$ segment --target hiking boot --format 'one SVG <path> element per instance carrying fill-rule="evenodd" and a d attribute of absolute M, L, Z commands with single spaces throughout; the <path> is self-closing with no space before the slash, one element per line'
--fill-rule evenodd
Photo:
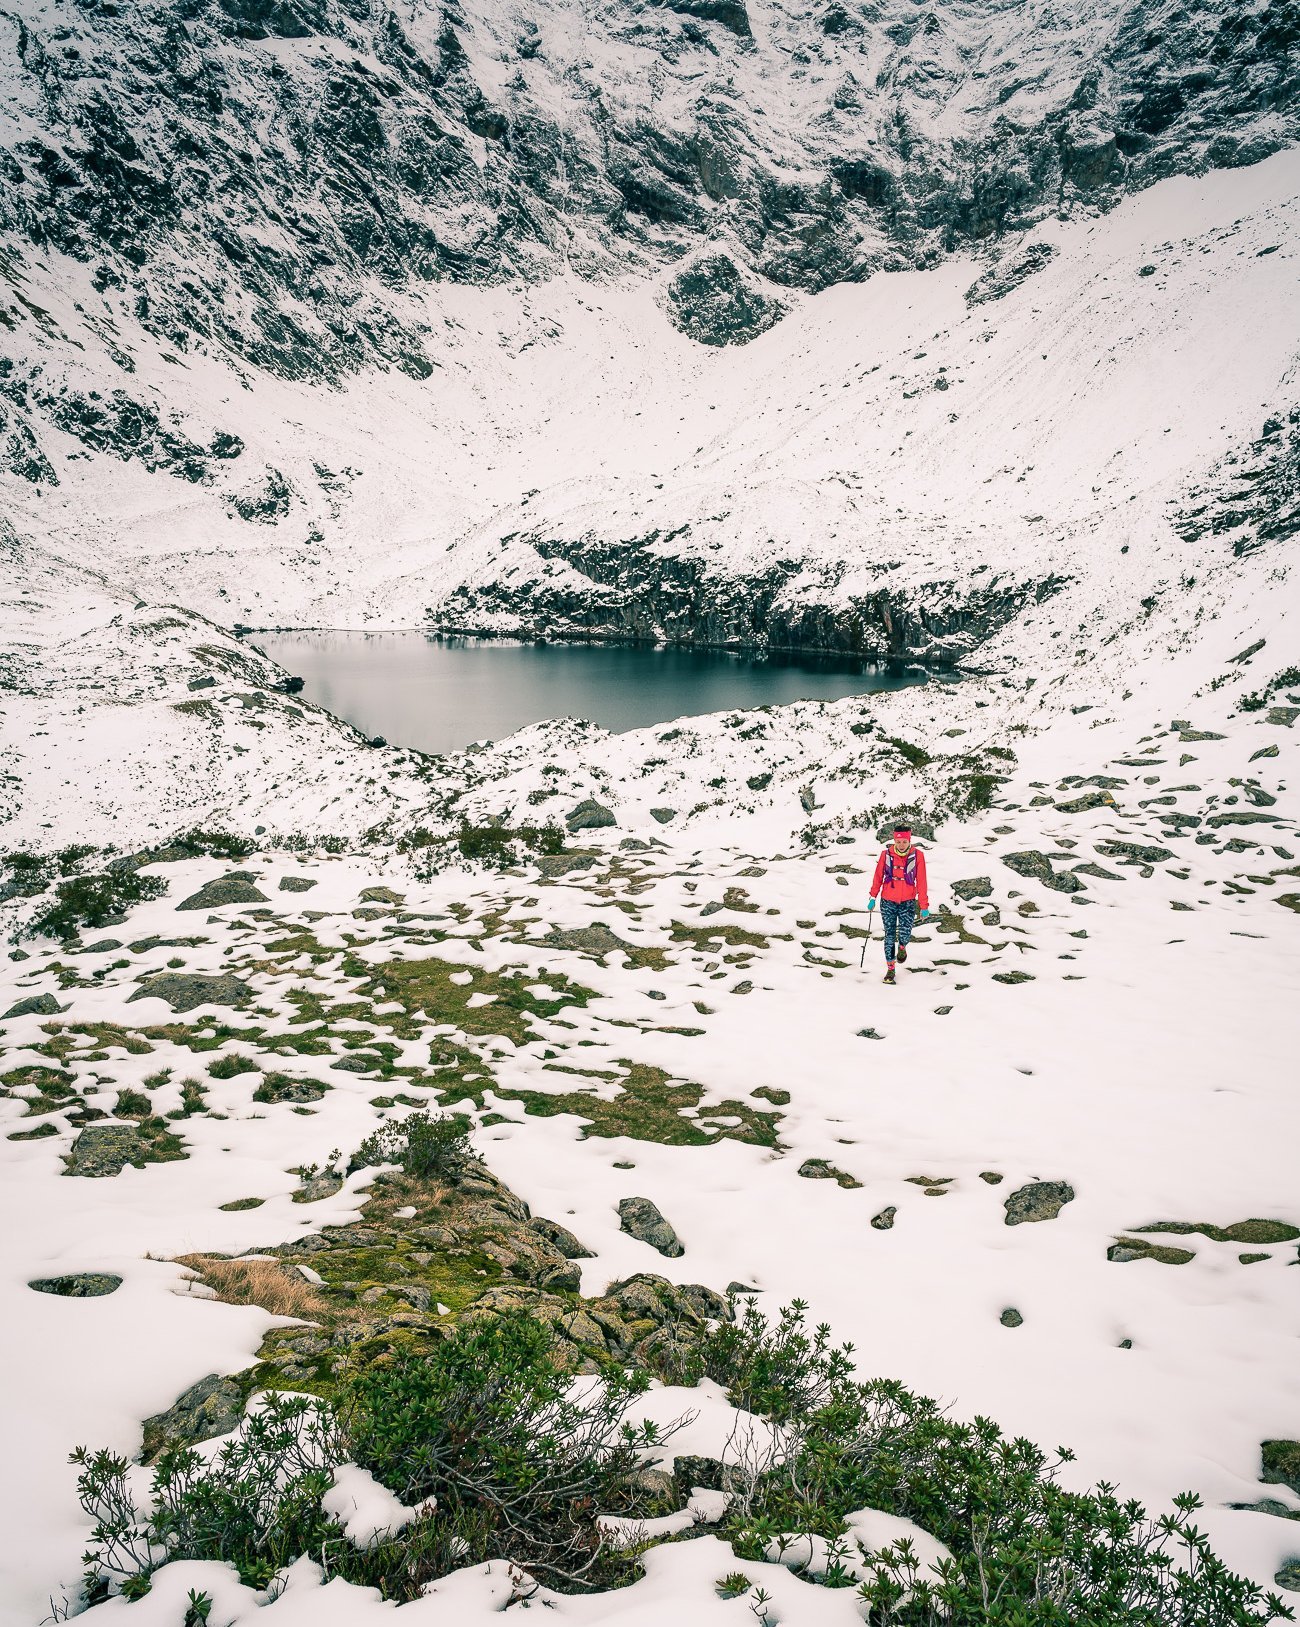
<path fill-rule="evenodd" d="M 893 966 L 890 966 L 885 973 L 883 981 L 887 984 L 893 985 L 896 981 L 895 970 Z"/>
<path fill-rule="evenodd" d="M 906 963 L 907 959 L 907 946 L 900 942 L 897 947 L 897 961 L 900 963 Z"/>

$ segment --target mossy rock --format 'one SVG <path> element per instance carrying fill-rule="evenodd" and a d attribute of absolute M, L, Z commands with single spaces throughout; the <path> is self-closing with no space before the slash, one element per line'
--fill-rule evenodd
<path fill-rule="evenodd" d="M 1260 1477 L 1265 1483 L 1286 1485 L 1300 1496 L 1300 1441 L 1279 1438 L 1267 1440 L 1261 1443 L 1262 1471 Z"/>
<path fill-rule="evenodd" d="M 116 1291 L 122 1284 L 123 1278 L 117 1274 L 88 1272 L 30 1280 L 27 1286 L 38 1292 L 66 1297 L 103 1297 Z"/>
<path fill-rule="evenodd" d="M 1191 1262 L 1195 1257 L 1194 1251 L 1149 1243 L 1144 1239 L 1121 1235 L 1107 1250 L 1107 1259 L 1113 1263 L 1127 1263 L 1147 1259 L 1170 1265 L 1181 1265 Z"/>
<path fill-rule="evenodd" d="M 797 1172 L 800 1177 L 811 1179 L 832 1179 L 843 1189 L 856 1189 L 861 1187 L 863 1183 L 825 1159 L 816 1157 L 804 1160 Z"/>

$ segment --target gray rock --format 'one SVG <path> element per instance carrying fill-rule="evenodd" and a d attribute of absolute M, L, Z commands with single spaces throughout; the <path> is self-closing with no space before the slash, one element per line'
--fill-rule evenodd
<path fill-rule="evenodd" d="M 230 876 L 215 879 L 205 884 L 197 892 L 181 902 L 176 907 L 178 911 L 207 910 L 240 903 L 270 902 L 266 896 L 250 881 L 241 876 Z"/>
<path fill-rule="evenodd" d="M 232 1379 L 213 1373 L 200 1380 L 188 1389 L 165 1411 L 143 1420 L 144 1444 L 143 1461 L 150 1463 L 169 1444 L 189 1445 L 229 1433 L 239 1424 L 244 1412 L 244 1399 L 238 1386 Z"/>
<path fill-rule="evenodd" d="M 1071 872 L 1058 872 L 1054 870 L 1048 856 L 1033 849 L 1001 855 L 1002 862 L 1017 875 L 1039 881 L 1050 889 L 1069 894 L 1076 893 L 1083 889 L 1083 883 Z"/>
<path fill-rule="evenodd" d="M 685 1250 L 674 1229 L 651 1200 L 643 1197 L 633 1197 L 619 1201 L 618 1208 L 621 1230 L 634 1238 L 647 1244 L 669 1259 L 682 1256 Z"/>
<path fill-rule="evenodd" d="M 92 1178 L 116 1177 L 128 1165 L 139 1166 L 147 1161 L 148 1145 L 136 1127 L 131 1125 L 93 1125 L 82 1130 L 71 1147 L 64 1170 L 65 1175 Z"/>
<path fill-rule="evenodd" d="M 1051 243 L 1040 242 L 1027 245 L 1023 249 L 1004 255 L 984 272 L 965 292 L 966 304 L 973 306 L 1002 298 L 1048 264 L 1057 252 Z"/>
<path fill-rule="evenodd" d="M 1107 839 L 1096 844 L 1096 851 L 1104 857 L 1111 858 L 1118 862 L 1142 865 L 1153 865 L 1174 857 L 1172 850 L 1154 844 L 1141 844 L 1119 839 Z"/>
<path fill-rule="evenodd" d="M 568 1260 L 590 1258 L 594 1256 L 570 1230 L 559 1223 L 543 1217 L 534 1217 L 529 1223 L 532 1229 L 549 1242 Z"/>
<path fill-rule="evenodd" d="M 566 825 L 571 832 L 581 830 L 602 828 L 615 826 L 617 821 L 613 811 L 589 797 L 577 805 L 566 817 Z"/>
<path fill-rule="evenodd" d="M 1090 811 L 1100 808 L 1111 808 L 1115 806 L 1115 799 L 1108 790 L 1094 790 L 1070 800 L 1056 803 L 1055 808 L 1057 812 L 1072 814 Z"/>
<path fill-rule="evenodd" d="M 658 807 L 650 810 L 651 817 L 661 824 L 669 823 L 678 816 L 678 810 L 670 807 Z"/>
<path fill-rule="evenodd" d="M 1009 1328 L 1016 1328 L 1023 1324 L 1024 1319 L 1021 1313 L 1012 1306 L 1003 1310 L 999 1319 L 1002 1326 Z"/>
<path fill-rule="evenodd" d="M 890 1205 L 871 1218 L 870 1224 L 872 1228 L 881 1231 L 893 1228 L 896 1214 L 896 1206 Z"/>
<path fill-rule="evenodd" d="M 4 1013 L 0 1020 L 6 1020 L 31 1015 L 55 1015 L 67 1009 L 50 992 L 21 999 Z"/>
<path fill-rule="evenodd" d="M 122 1277 L 109 1273 L 79 1273 L 29 1281 L 28 1286 L 38 1292 L 68 1297 L 101 1297 L 115 1292 L 122 1284 Z"/>
<path fill-rule="evenodd" d="M 1012 1226 L 1024 1223 L 1045 1221 L 1056 1218 L 1063 1206 L 1075 1198 L 1074 1189 L 1063 1181 L 1035 1181 L 1015 1190 L 1003 1201 L 1006 1212 L 1005 1225 Z"/>
<path fill-rule="evenodd" d="M 991 878 L 984 876 L 952 882 L 950 891 L 961 901 L 969 901 L 990 896 L 993 890 Z"/>
<path fill-rule="evenodd" d="M 368 903 L 386 904 L 396 906 L 405 903 L 405 896 L 385 886 L 376 885 L 363 888 L 359 895 L 361 902 Z"/>
<path fill-rule="evenodd" d="M 743 345 L 775 326 L 787 309 L 781 301 L 766 294 L 755 277 L 743 273 L 732 258 L 722 252 L 703 256 L 681 269 L 668 285 L 666 307 L 670 319 L 678 329 L 702 344 L 713 346 Z M 680 9 L 683 0 L 674 0 L 674 9 Z M 717 4 L 720 0 L 701 0 L 706 4 Z"/>
<path fill-rule="evenodd" d="M 634 954 L 634 946 L 621 938 L 602 922 L 594 922 L 585 927 L 572 929 L 553 928 L 542 941 L 548 946 L 601 957 L 616 951 Z"/>
<path fill-rule="evenodd" d="M 131 1003 L 146 998 L 159 998 L 166 1002 L 174 1012 L 186 1012 L 205 1005 L 241 1007 L 252 998 L 252 991 L 248 985 L 232 974 L 211 975 L 165 972 L 146 977 L 127 1003 Z"/>
<path fill-rule="evenodd" d="M 283 876 L 279 883 L 279 890 L 294 893 L 305 893 L 317 885 L 317 880 L 295 876 Z"/>

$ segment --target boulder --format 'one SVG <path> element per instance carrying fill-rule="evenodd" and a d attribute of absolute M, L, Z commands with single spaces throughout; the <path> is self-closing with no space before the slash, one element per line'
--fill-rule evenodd
<path fill-rule="evenodd" d="M 8 1009 L 0 1020 L 6 1020 L 31 1015 L 56 1015 L 66 1009 L 53 994 L 47 993 L 21 999 Z"/>
<path fill-rule="evenodd" d="M 666 302 L 668 315 L 674 326 L 701 344 L 719 346 L 746 344 L 779 322 L 786 309 L 780 301 L 767 295 L 757 278 L 742 271 L 726 253 L 716 253 L 703 255 L 680 270 L 668 285 Z M 743 7 L 735 8 L 738 17 L 744 17 Z"/>
<path fill-rule="evenodd" d="M 186 1012 L 205 1005 L 241 1007 L 253 997 L 248 985 L 232 974 L 211 975 L 165 972 L 145 978 L 127 1004 L 146 998 L 160 998 L 177 1013 Z"/>
<path fill-rule="evenodd" d="M 88 1272 L 30 1280 L 27 1286 L 38 1292 L 68 1297 L 100 1297 L 113 1293 L 121 1286 L 123 1279 L 116 1274 Z"/>
<path fill-rule="evenodd" d="M 244 1399 L 238 1386 L 232 1379 L 212 1373 L 190 1387 L 165 1411 L 145 1419 L 143 1424 L 144 1446 L 142 1457 L 146 1463 L 153 1461 L 165 1446 L 172 1444 L 189 1445 L 229 1433 L 237 1426 L 244 1413 Z"/>
<path fill-rule="evenodd" d="M 670 807 L 660 807 L 650 809 L 650 816 L 662 825 L 670 822 L 677 817 L 678 810 Z"/>
<path fill-rule="evenodd" d="M 558 1222 L 541 1217 L 535 1217 L 529 1223 L 532 1229 L 554 1246 L 567 1260 L 573 1260 L 594 1257 L 592 1251 L 588 1250 L 572 1232 Z"/>
<path fill-rule="evenodd" d="M 1260 1479 L 1266 1483 L 1286 1485 L 1300 1496 L 1300 1441 L 1284 1439 L 1270 1439 L 1261 1443 L 1262 1470 Z"/>
<path fill-rule="evenodd" d="M 676 1258 L 684 1254 L 685 1250 L 674 1229 L 651 1200 L 643 1197 L 632 1197 L 619 1201 L 618 1208 L 621 1230 L 634 1238 L 647 1244 L 667 1258 Z"/>
<path fill-rule="evenodd" d="M 566 817 L 566 825 L 570 832 L 616 826 L 617 821 L 613 811 L 591 798 L 588 798 L 576 805 Z"/>
<path fill-rule="evenodd" d="M 984 876 L 952 882 L 950 890 L 958 899 L 968 902 L 990 896 L 993 890 L 991 878 Z"/>
<path fill-rule="evenodd" d="M 1003 1201 L 1006 1212 L 1005 1225 L 1012 1226 L 1024 1223 L 1045 1221 L 1056 1218 L 1063 1206 L 1075 1198 L 1074 1189 L 1065 1182 L 1053 1181 L 1035 1181 L 1015 1190 Z"/>
<path fill-rule="evenodd" d="M 212 880 L 201 887 L 199 891 L 179 903 L 176 907 L 178 911 L 208 910 L 233 904 L 270 902 L 245 872 Z"/>
<path fill-rule="evenodd" d="M 1050 889 L 1070 894 L 1083 890 L 1084 883 L 1071 872 L 1055 872 L 1048 856 L 1033 849 L 1001 855 L 1002 862 L 1017 875 L 1039 881 Z"/>
<path fill-rule="evenodd" d="M 279 890 L 294 893 L 305 893 L 317 885 L 316 880 L 297 876 L 283 876 L 279 884 Z"/>
<path fill-rule="evenodd" d="M 95 1125 L 83 1129 L 72 1144 L 65 1166 L 64 1174 L 92 1178 L 116 1177 L 127 1165 L 139 1166 L 147 1161 L 148 1143 L 135 1125 Z"/>

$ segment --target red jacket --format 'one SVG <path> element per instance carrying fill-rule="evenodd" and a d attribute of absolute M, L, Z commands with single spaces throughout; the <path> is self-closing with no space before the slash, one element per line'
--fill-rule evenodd
<path fill-rule="evenodd" d="M 891 842 L 882 852 L 877 863 L 870 891 L 872 899 L 882 894 L 887 901 L 900 902 L 916 900 L 922 910 L 928 909 L 928 896 L 924 852 L 915 844 L 911 845 L 905 857 L 897 855 Z"/>

